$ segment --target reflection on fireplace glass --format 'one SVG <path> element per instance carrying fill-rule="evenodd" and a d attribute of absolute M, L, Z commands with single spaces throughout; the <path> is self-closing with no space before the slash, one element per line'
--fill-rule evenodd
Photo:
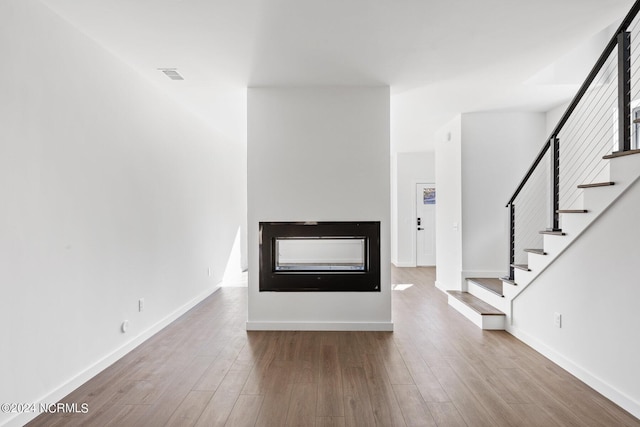
<path fill-rule="evenodd" d="M 366 271 L 366 239 L 361 237 L 319 238 L 287 238 L 277 237 L 276 242 L 276 250 L 275 271 Z"/>

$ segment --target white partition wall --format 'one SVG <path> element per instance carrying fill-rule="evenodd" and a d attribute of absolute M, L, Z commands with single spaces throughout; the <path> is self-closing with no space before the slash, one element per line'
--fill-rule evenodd
<path fill-rule="evenodd" d="M 443 291 L 461 289 L 462 253 L 462 239 L 461 235 L 462 207 L 462 118 L 458 115 L 436 133 L 435 168 L 435 175 L 438 186 L 436 208 L 436 286 Z"/>
<path fill-rule="evenodd" d="M 248 245 L 249 279 L 248 329 L 301 330 L 391 330 L 390 247 L 389 87 L 315 87 L 311 88 L 249 88 L 248 93 Z M 381 292 L 259 292 L 258 239 L 258 224 L 263 221 L 381 221 Z"/>

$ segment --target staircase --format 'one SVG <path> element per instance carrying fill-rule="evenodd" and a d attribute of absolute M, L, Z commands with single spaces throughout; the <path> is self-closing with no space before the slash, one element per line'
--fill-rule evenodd
<path fill-rule="evenodd" d="M 527 259 L 527 264 L 512 264 L 514 271 L 514 277 L 492 278 L 466 278 L 466 291 L 448 291 L 449 304 L 463 314 L 482 329 L 505 329 L 507 320 L 511 315 L 511 302 L 549 266 L 560 259 L 562 255 L 581 234 L 591 226 L 597 224 L 597 220 L 635 183 L 640 180 L 640 154 L 640 150 L 634 150 L 626 153 L 607 156 L 610 163 L 611 181 L 592 183 L 579 185 L 585 209 L 558 210 L 560 215 L 561 229 L 556 231 L 540 230 L 543 240 L 542 248 L 524 249 Z"/>
<path fill-rule="evenodd" d="M 562 255 L 590 226 L 596 226 L 598 220 L 640 177 L 640 100 L 640 41 L 632 41 L 632 34 L 640 34 L 640 0 L 635 4 L 602 54 L 509 201 L 510 250 L 507 275 L 500 278 L 466 278 L 462 291 L 448 291 L 448 300 L 450 304 L 482 329 L 506 329 L 512 315 L 512 302 L 554 262 L 561 262 Z"/>

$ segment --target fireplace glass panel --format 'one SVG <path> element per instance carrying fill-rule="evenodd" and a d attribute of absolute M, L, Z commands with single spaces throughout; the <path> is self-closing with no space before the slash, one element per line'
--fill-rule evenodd
<path fill-rule="evenodd" d="M 352 237 L 328 238 L 276 238 L 276 250 L 275 271 L 366 271 L 366 239 L 361 237 Z"/>

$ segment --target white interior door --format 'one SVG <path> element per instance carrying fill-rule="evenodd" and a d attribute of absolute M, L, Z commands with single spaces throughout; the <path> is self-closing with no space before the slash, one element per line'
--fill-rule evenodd
<path fill-rule="evenodd" d="M 436 263 L 435 238 L 435 216 L 436 188 L 435 184 L 416 184 L 416 262 L 418 266 L 434 266 Z"/>

